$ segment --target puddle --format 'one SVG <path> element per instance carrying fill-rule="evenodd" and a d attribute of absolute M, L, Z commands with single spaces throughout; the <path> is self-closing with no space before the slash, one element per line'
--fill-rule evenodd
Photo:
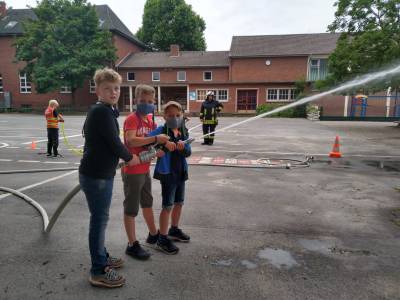
<path fill-rule="evenodd" d="M 259 251 L 258 253 L 258 257 L 262 259 L 266 259 L 270 262 L 269 263 L 276 267 L 280 269 L 282 268 L 289 269 L 291 268 L 299 265 L 293 257 L 290 252 L 280 249 L 266 248 L 264 249 Z"/>
<path fill-rule="evenodd" d="M 241 263 L 241 265 L 245 266 L 248 269 L 253 269 L 257 268 L 257 264 L 254 263 L 248 260 L 242 260 Z"/>
<path fill-rule="evenodd" d="M 227 259 L 229 260 L 218 260 L 214 262 L 211 263 L 212 265 L 219 266 L 229 267 L 230 266 L 233 264 L 233 260 L 231 259 Z"/>
<path fill-rule="evenodd" d="M 327 254 L 331 252 L 330 249 L 330 248 L 334 246 L 328 242 L 318 240 L 300 239 L 298 241 L 306 250 L 323 253 L 323 254 Z"/>

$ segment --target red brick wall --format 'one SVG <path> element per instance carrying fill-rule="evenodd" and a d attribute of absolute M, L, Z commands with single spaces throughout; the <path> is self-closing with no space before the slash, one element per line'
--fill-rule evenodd
<path fill-rule="evenodd" d="M 12 107 L 17 109 L 21 107 L 21 105 L 30 104 L 35 109 L 43 109 L 47 106 L 49 99 L 56 99 L 60 102 L 61 106 L 67 106 L 71 105 L 72 99 L 71 94 L 63 94 L 58 92 L 54 92 L 45 94 L 39 94 L 35 92 L 34 86 L 32 86 L 32 93 L 26 94 L 20 93 L 19 80 L 19 70 L 23 67 L 22 63 L 17 64 L 13 63 L 15 56 L 15 48 L 12 46 L 14 42 L 14 37 L 0 37 L 0 74 L 2 74 L 3 82 L 3 90 L 11 92 L 12 102 Z M 75 96 L 76 106 L 85 109 L 95 102 L 98 97 L 94 94 L 90 94 L 89 83 L 88 81 L 84 83 L 82 88 L 76 91 Z M 120 59 L 126 56 L 131 51 L 140 51 L 141 49 L 127 40 L 114 34 L 113 40 L 117 49 L 118 49 L 117 54 Z M 4 94 L 0 94 L 0 101 L 4 99 Z"/>
<path fill-rule="evenodd" d="M 127 85 L 148 84 L 153 86 L 166 84 L 171 85 L 169 84 L 185 85 L 195 83 L 207 83 L 209 81 L 203 81 L 203 71 L 212 71 L 213 80 L 208 83 L 213 84 L 218 83 L 226 83 L 228 80 L 228 68 L 190 68 L 174 69 L 170 68 L 166 69 L 160 68 L 162 69 L 120 69 L 119 72 L 123 78 L 123 84 Z M 177 71 L 186 71 L 186 81 L 177 81 Z M 160 72 L 160 81 L 152 81 L 152 72 L 155 71 Z M 135 72 L 135 81 L 127 81 L 127 72 Z"/>
<path fill-rule="evenodd" d="M 233 82 L 258 82 L 262 81 L 267 82 L 277 82 L 281 81 L 286 82 L 293 82 L 299 79 L 307 77 L 307 57 L 274 57 L 272 58 L 237 58 L 231 59 L 231 78 Z M 265 63 L 267 59 L 272 63 L 268 66 Z"/>
<path fill-rule="evenodd" d="M 130 53 L 134 53 L 143 51 L 143 48 L 140 47 L 130 41 L 119 35 L 113 34 L 112 39 L 113 39 L 113 43 L 117 50 L 116 55 L 117 55 L 117 59 L 116 64 L 117 64 Z"/>

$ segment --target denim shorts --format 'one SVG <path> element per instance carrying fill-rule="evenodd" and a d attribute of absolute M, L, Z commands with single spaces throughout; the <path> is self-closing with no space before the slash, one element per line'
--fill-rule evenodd
<path fill-rule="evenodd" d="M 181 181 L 176 183 L 167 182 L 169 183 L 163 182 L 161 182 L 162 194 L 162 208 L 166 209 L 170 209 L 172 208 L 174 204 L 178 204 L 183 205 L 185 194 L 185 181 Z"/>

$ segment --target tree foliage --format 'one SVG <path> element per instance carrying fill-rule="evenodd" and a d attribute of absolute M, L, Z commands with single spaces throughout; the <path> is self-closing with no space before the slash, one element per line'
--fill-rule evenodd
<path fill-rule="evenodd" d="M 182 50 L 193 51 L 206 50 L 206 44 L 204 36 L 204 31 L 206 27 L 204 20 L 197 14 L 193 11 L 191 5 L 186 4 L 184 0 L 147 0 L 145 5 L 142 23 L 142 27 L 138 31 L 136 35 L 139 39 L 150 46 L 153 50 L 168 51 L 171 44 L 178 44 Z"/>

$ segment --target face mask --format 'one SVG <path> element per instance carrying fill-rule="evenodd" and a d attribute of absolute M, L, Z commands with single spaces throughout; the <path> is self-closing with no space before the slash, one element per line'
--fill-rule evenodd
<path fill-rule="evenodd" d="M 178 118 L 174 117 L 174 118 L 167 119 L 166 122 L 167 126 L 172 129 L 174 129 L 178 128 L 182 126 L 183 118 L 184 117 L 180 117 Z"/>
<path fill-rule="evenodd" d="M 137 105 L 137 112 L 142 115 L 147 115 L 154 112 L 155 106 L 152 104 L 144 103 L 140 103 L 138 104 Z"/>

